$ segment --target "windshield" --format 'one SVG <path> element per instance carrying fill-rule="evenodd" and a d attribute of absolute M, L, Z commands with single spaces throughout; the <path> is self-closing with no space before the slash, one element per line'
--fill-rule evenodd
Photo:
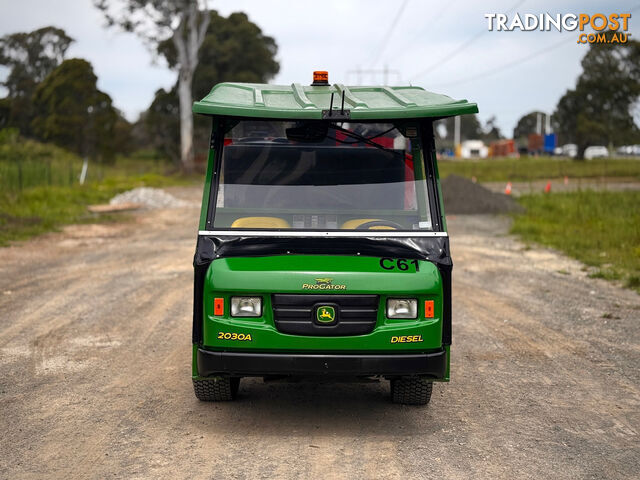
<path fill-rule="evenodd" d="M 219 229 L 228 229 L 369 230 L 432 230 L 432 226 L 422 154 L 417 135 L 418 127 L 406 128 L 411 138 L 405 137 L 394 124 L 270 121 L 247 121 L 240 122 L 225 135 L 216 200 L 212 227 Z"/>

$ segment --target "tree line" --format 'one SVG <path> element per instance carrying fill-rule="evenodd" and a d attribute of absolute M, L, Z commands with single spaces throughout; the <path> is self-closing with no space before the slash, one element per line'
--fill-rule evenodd
<path fill-rule="evenodd" d="M 90 63 L 83 59 L 66 59 L 65 55 L 73 40 L 61 29 L 50 26 L 33 31 L 6 35 L 0 39 L 0 64 L 9 69 L 9 74 L 2 84 L 8 92 L 0 101 L 0 127 L 15 127 L 24 136 L 56 144 L 82 155 L 109 160 L 117 153 L 126 153 L 138 148 L 151 148 L 181 164 L 186 171 L 193 168 L 194 152 L 206 152 L 209 126 L 206 119 L 192 116 L 191 107 L 194 98 L 201 98 L 217 83 L 224 81 L 265 83 L 279 71 L 276 41 L 265 34 L 243 12 L 224 17 L 197 0 L 94 0 L 95 5 L 103 12 L 108 25 L 138 34 L 153 52 L 177 72 L 177 81 L 171 89 L 158 89 L 150 106 L 133 125 L 114 107 L 111 97 L 97 88 L 97 78 Z M 640 133 L 635 121 L 633 109 L 640 94 L 640 41 L 629 40 L 625 43 L 591 43 L 582 61 L 583 70 L 573 89 L 567 90 L 558 103 L 552 117 L 552 125 L 561 143 L 576 143 L 580 158 L 587 146 L 597 144 L 612 146 L 640 142 Z M 461 138 L 490 141 L 503 138 L 494 116 L 482 125 L 476 116 L 461 117 Z M 532 112 L 519 119 L 512 136 L 517 139 L 534 132 L 538 112 Z M 444 146 L 453 146 L 453 119 L 445 119 L 435 131 Z M 606 35 L 609 40 L 616 32 L 608 31 Z"/>
<path fill-rule="evenodd" d="M 210 123 L 204 118 L 196 118 L 194 125 L 191 110 L 192 99 L 204 97 L 213 85 L 222 81 L 267 82 L 280 70 L 276 59 L 277 47 L 275 40 L 265 34 L 243 13 L 234 13 L 225 18 L 212 10 L 206 10 L 207 21 L 200 19 L 196 24 L 203 32 L 196 52 L 196 60 L 190 58 L 191 78 L 185 79 L 189 89 L 188 115 L 179 112 L 185 109 L 180 86 L 185 80 L 183 72 L 184 50 L 173 36 L 185 34 L 185 26 L 172 34 L 161 36 L 157 27 L 148 26 L 150 31 L 156 28 L 156 43 L 151 42 L 156 54 L 167 61 L 168 65 L 178 73 L 176 84 L 170 89 L 157 91 L 151 104 L 134 123 L 128 122 L 114 106 L 111 97 L 97 88 L 97 77 L 90 62 L 79 58 L 66 58 L 67 52 L 74 41 L 64 30 L 51 26 L 28 32 L 13 33 L 0 38 L 0 64 L 8 69 L 8 74 L 2 84 L 8 94 L 0 100 L 0 128 L 13 128 L 19 130 L 21 136 L 55 144 L 81 155 L 109 162 L 119 153 L 127 154 L 137 149 L 153 149 L 189 170 L 193 168 L 194 152 L 207 151 Z M 166 2 L 172 9 L 176 4 L 192 14 L 192 2 Z M 192 123 L 187 132 L 182 124 L 187 115 Z M 107 19 L 117 23 L 116 19 L 105 12 Z M 134 30 L 140 26 L 130 27 L 121 24 L 124 29 Z M 167 15 L 177 15 L 174 8 Z M 193 145 L 194 128 L 197 142 Z M 197 15 L 203 15 L 202 10 L 196 10 Z"/>

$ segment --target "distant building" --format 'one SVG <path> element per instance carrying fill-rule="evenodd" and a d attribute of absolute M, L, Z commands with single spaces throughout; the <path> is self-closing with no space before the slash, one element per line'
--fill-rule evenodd
<path fill-rule="evenodd" d="M 544 152 L 544 137 L 539 134 L 528 134 L 528 144 L 527 149 L 529 154 L 534 154 L 538 155 Z"/>
<path fill-rule="evenodd" d="M 460 146 L 460 156 L 463 158 L 484 158 L 488 157 L 489 151 L 488 147 L 480 140 L 467 140 L 462 142 Z"/>
<path fill-rule="evenodd" d="M 509 157 L 519 156 L 518 152 L 516 148 L 515 141 L 512 139 L 504 139 L 491 142 L 489 148 L 489 156 L 494 157 Z"/>

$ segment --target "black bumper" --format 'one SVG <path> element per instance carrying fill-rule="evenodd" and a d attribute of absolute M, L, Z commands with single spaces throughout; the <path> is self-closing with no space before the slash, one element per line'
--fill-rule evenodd
<path fill-rule="evenodd" d="M 287 375 L 325 375 L 348 376 L 366 376 L 379 375 L 388 376 L 411 375 L 423 375 L 438 379 L 444 378 L 446 370 L 446 351 L 442 349 L 435 352 L 411 354 L 357 354 L 351 355 L 321 354 L 245 353 L 210 351 L 198 348 L 197 355 L 197 364 L 199 376 L 204 377 L 220 375 L 246 376 Z"/>

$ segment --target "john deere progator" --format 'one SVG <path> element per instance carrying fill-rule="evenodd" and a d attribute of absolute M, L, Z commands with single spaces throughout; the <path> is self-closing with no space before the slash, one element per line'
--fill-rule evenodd
<path fill-rule="evenodd" d="M 311 86 L 221 83 L 193 107 L 193 111 L 211 117 L 212 128 L 194 266 L 193 381 L 196 397 L 204 401 L 234 400 L 242 377 L 390 380 L 392 402 L 407 404 L 428 404 L 434 381 L 449 381 L 451 336 L 451 257 L 435 153 L 433 122 L 442 118 L 478 112 L 475 104 L 409 86 L 398 87 L 329 85 L 327 72 L 315 72 Z"/>

